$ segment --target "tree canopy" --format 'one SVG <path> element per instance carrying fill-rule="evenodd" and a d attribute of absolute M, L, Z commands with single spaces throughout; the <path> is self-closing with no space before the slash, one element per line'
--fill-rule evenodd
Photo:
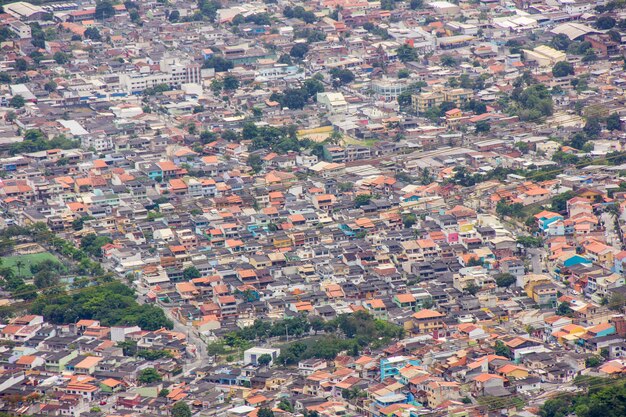
<path fill-rule="evenodd" d="M 190 408 L 187 403 L 186 403 L 182 401 L 178 401 L 172 408 L 171 413 L 172 417 L 191 417 L 192 413 Z"/>
<path fill-rule="evenodd" d="M 87 287 L 76 293 L 70 294 L 62 293 L 51 295 L 42 295 L 35 299 L 29 310 L 34 314 L 41 314 L 50 322 L 54 324 L 62 324 L 73 323 L 81 319 L 90 319 L 99 320 L 104 326 L 127 325 L 136 325 L 146 330 L 157 330 L 163 327 L 170 329 L 174 326 L 165 316 L 163 310 L 156 306 L 144 304 L 138 304 L 133 290 L 120 282 L 114 281 L 95 286 Z"/>
<path fill-rule="evenodd" d="M 523 120 L 538 122 L 544 119 L 544 118 L 553 114 L 553 103 L 552 96 L 544 84 L 532 84 L 524 89 L 520 86 L 514 89 L 511 97 L 514 101 L 516 105 L 511 109 Z"/>
<path fill-rule="evenodd" d="M 95 14 L 95 19 L 106 19 L 115 16 L 115 10 L 113 4 L 110 0 L 101 0 L 96 3 Z"/>
<path fill-rule="evenodd" d="M 540 410 L 539 415 L 542 417 L 564 417 L 570 415 L 574 415 L 578 417 L 622 417 L 626 415 L 626 380 L 623 379 L 615 381 L 607 380 L 603 378 L 598 380 L 590 382 L 587 392 L 584 392 L 569 396 L 559 396 L 556 398 L 547 400 Z"/>
<path fill-rule="evenodd" d="M 214 68 L 216 72 L 225 72 L 234 67 L 234 64 L 229 60 L 220 56 L 212 56 L 205 60 L 203 64 L 203 68 Z"/>
<path fill-rule="evenodd" d="M 147 368 L 140 371 L 137 379 L 140 383 L 145 384 L 149 384 L 154 382 L 158 382 L 162 381 L 162 377 L 161 376 L 157 371 L 156 369 L 152 368 Z"/>
<path fill-rule="evenodd" d="M 574 68 L 572 64 L 566 61 L 559 61 L 553 66 L 552 71 L 554 77 L 560 78 L 565 77 L 570 75 L 574 75 Z"/>

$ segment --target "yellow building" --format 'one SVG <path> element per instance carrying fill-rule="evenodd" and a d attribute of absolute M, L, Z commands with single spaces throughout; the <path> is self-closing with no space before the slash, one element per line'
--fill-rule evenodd
<path fill-rule="evenodd" d="M 524 289 L 528 297 L 533 299 L 538 304 L 542 306 L 545 305 L 554 305 L 556 301 L 557 288 L 547 276 L 539 274 L 525 276 L 526 284 L 525 282 Z"/>
<path fill-rule="evenodd" d="M 532 50 L 523 50 L 525 56 L 527 61 L 532 61 L 537 62 L 538 65 L 542 67 L 550 67 L 560 61 L 566 61 L 566 54 L 553 48 L 549 47 L 545 45 L 542 45 L 537 47 Z"/>
<path fill-rule="evenodd" d="M 273 237 L 273 243 L 274 247 L 279 249 L 282 248 L 286 248 L 291 247 L 292 243 L 291 239 L 284 233 L 280 234 L 278 234 Z"/>
<path fill-rule="evenodd" d="M 507 364 L 496 370 L 496 373 L 501 376 L 505 377 L 509 379 L 513 378 L 516 379 L 526 379 L 529 375 L 529 371 L 522 367 L 512 364 Z"/>
<path fill-rule="evenodd" d="M 465 101 L 470 99 L 473 91 L 461 88 L 453 89 L 445 89 L 441 87 L 431 91 L 423 92 L 412 95 L 412 102 L 413 110 L 418 113 L 422 113 L 433 107 L 439 106 L 445 102 L 452 102 L 459 106 Z"/>
<path fill-rule="evenodd" d="M 424 309 L 412 315 L 412 320 L 405 321 L 405 329 L 417 334 L 432 334 L 441 331 L 445 329 L 445 323 L 442 321 L 445 315 L 433 310 Z"/>

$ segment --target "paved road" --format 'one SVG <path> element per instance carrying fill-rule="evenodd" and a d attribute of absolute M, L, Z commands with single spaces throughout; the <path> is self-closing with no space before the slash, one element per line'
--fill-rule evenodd
<path fill-rule="evenodd" d="M 169 309 L 161 307 L 166 315 L 174 324 L 174 330 L 181 333 L 186 334 L 188 343 L 194 345 L 196 350 L 195 354 L 195 358 L 189 359 L 184 366 L 184 372 L 188 372 L 194 368 L 198 368 L 208 363 L 208 356 L 205 344 L 195 332 L 194 330 L 182 324 L 174 317 L 172 315 Z"/>
<path fill-rule="evenodd" d="M 605 212 L 600 215 L 600 220 L 604 223 L 605 229 L 605 233 L 607 237 L 607 243 L 617 249 L 621 251 L 621 242 L 619 241 L 619 237 L 615 228 L 615 217 L 611 213 Z"/>
<path fill-rule="evenodd" d="M 528 248 L 527 252 L 531 259 L 532 268 L 532 272 L 536 274 L 543 273 L 544 265 L 542 261 L 542 257 L 544 254 L 544 250 L 537 248 Z"/>
<path fill-rule="evenodd" d="M 173 322 L 175 331 L 185 334 L 192 349 L 195 347 L 195 357 L 188 360 L 184 367 L 184 372 L 200 367 L 208 363 L 209 357 L 206 348 L 206 344 L 193 329 L 180 323 L 171 313 L 170 309 L 162 306 L 159 306 L 164 312 L 167 318 Z M 133 285 L 138 294 L 137 301 L 142 304 L 147 303 L 146 296 L 148 289 L 140 285 Z"/>

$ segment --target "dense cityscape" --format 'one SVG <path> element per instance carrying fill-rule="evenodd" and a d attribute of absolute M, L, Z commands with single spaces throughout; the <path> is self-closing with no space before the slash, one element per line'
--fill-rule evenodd
<path fill-rule="evenodd" d="M 626 411 L 626 0 L 342 0 L 294 1 L 160 0 L 0 2 L 0 416 L 140 417 L 157 416 L 188 417 L 625 417 Z"/>

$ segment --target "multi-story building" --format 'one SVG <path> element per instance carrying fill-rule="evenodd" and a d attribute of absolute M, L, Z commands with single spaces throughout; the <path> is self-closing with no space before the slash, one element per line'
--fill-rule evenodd
<path fill-rule="evenodd" d="M 409 90 L 410 86 L 409 82 L 404 79 L 393 79 L 383 78 L 385 79 L 376 80 L 372 82 L 372 89 L 376 98 L 383 100 L 387 102 L 397 100 L 398 96 L 404 92 Z"/>
<path fill-rule="evenodd" d="M 422 92 L 412 95 L 412 102 L 413 110 L 419 113 L 425 113 L 428 109 L 439 106 L 445 102 L 452 102 L 458 106 L 459 106 L 465 101 L 470 99 L 472 94 L 471 90 L 460 88 L 447 90 L 442 88 L 438 88 L 431 91 Z"/>

